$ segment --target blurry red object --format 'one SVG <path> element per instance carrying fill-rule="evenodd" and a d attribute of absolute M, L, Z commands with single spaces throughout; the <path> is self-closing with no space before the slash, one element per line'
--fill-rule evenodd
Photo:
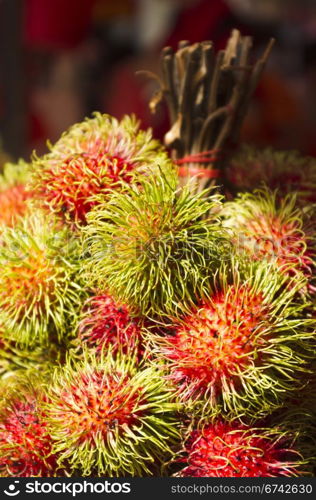
<path fill-rule="evenodd" d="M 211 39 L 214 43 L 217 50 L 224 47 L 231 30 L 236 23 L 228 4 L 223 0 L 212 1 L 208 0 L 201 0 L 191 6 L 185 8 L 180 14 L 174 30 L 163 44 L 177 48 L 178 42 L 182 40 L 188 40 L 193 43 Z"/>
<path fill-rule="evenodd" d="M 89 29 L 94 4 L 96 0 L 27 0 L 25 3 L 25 41 L 27 45 L 37 48 L 50 49 L 55 50 L 72 48 L 82 41 Z"/>

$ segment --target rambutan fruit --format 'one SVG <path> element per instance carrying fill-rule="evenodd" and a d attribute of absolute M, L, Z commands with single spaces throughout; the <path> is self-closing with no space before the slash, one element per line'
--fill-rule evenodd
<path fill-rule="evenodd" d="M 10 332 L 10 339 L 26 346 L 45 344 L 52 335 L 60 340 L 64 337 L 76 318 L 79 297 L 85 297 L 85 293 L 78 280 L 79 260 L 79 246 L 76 238 L 68 230 L 45 213 L 38 210 L 29 213 L 16 224 L 14 228 L 4 227 L 2 234 L 2 244 L 0 248 L 0 320 L 5 330 Z"/>
<path fill-rule="evenodd" d="M 126 116 L 120 121 L 108 115 L 95 113 L 94 117 L 72 126 L 53 146 L 49 144 L 50 152 L 41 158 L 34 158 L 35 174 L 33 184 L 36 191 L 44 201 L 45 205 L 56 214 L 63 216 L 66 221 L 82 224 L 86 222 L 86 215 L 97 202 L 98 195 L 106 198 L 111 190 L 120 188 L 122 182 L 127 183 L 132 182 L 136 174 L 146 171 L 148 164 L 159 155 L 166 156 L 160 143 L 152 139 L 151 130 L 143 131 L 139 129 L 139 123 L 134 116 Z"/>
<path fill-rule="evenodd" d="M 296 206 L 296 194 L 289 195 L 278 201 L 276 192 L 272 192 L 267 189 L 261 189 L 254 192 L 241 194 L 233 201 L 224 205 L 223 214 L 225 221 L 225 226 L 229 227 L 234 233 L 233 240 L 239 253 L 243 253 L 254 260 L 263 260 L 275 263 L 280 270 L 290 276 L 303 274 L 312 286 L 313 275 L 315 271 L 316 237 L 313 221 L 314 211 L 312 207 L 302 210 Z"/>
<path fill-rule="evenodd" d="M 90 298 L 85 302 L 81 316 L 79 319 L 79 325 L 78 329 L 80 342 L 89 348 L 94 349 L 99 352 L 108 349 L 111 345 L 112 353 L 115 354 L 119 351 L 125 353 L 137 349 L 141 353 L 141 324 L 140 319 L 132 318 L 126 305 L 116 302 L 109 294 L 99 294 Z"/>
<path fill-rule="evenodd" d="M 27 200 L 33 198 L 34 194 L 26 187 L 31 174 L 31 169 L 30 165 L 21 160 L 16 164 L 6 163 L 2 173 L 0 176 L 0 225 L 13 226 L 19 216 L 23 216 L 27 210 Z"/>
<path fill-rule="evenodd" d="M 225 258 L 225 234 L 218 219 L 217 213 L 221 207 L 221 197 L 209 191 L 191 195 L 189 186 L 177 189 L 178 180 L 177 175 L 172 166 L 167 162 L 160 165 L 161 173 L 147 178 L 143 177 L 137 185 L 130 186 L 123 192 L 115 192 L 108 203 L 101 204 L 93 209 L 88 215 L 88 225 L 83 229 L 85 258 L 83 262 L 85 269 L 88 283 L 101 289 L 106 289 L 118 300 L 128 304 L 134 314 L 146 315 L 150 317 L 165 316 L 183 311 L 199 297 L 204 289 L 208 289 L 210 280 L 220 260 Z"/>
<path fill-rule="evenodd" d="M 42 397 L 40 390 L 33 388 L 27 392 L 22 388 L 18 386 L 13 390 L 9 391 L 10 397 L 5 398 L 5 402 L 2 401 L 0 415 L 0 477 L 49 477 L 57 475 L 57 469 L 56 457 L 51 451 L 51 439 L 48 432 L 45 417 L 38 403 L 38 399 Z"/>
<path fill-rule="evenodd" d="M 237 191 L 251 191 L 260 187 L 263 183 L 273 190 L 277 190 L 277 195 L 281 198 L 294 191 L 297 192 L 297 200 L 300 205 L 304 206 L 308 203 L 316 201 L 316 163 L 315 158 L 309 157 L 305 157 L 296 151 L 280 151 L 269 148 L 262 149 L 246 145 L 243 145 L 240 149 L 231 159 L 225 170 L 228 181 L 234 186 Z"/>
<path fill-rule="evenodd" d="M 179 400 L 184 406 L 184 411 L 201 420 L 224 413 L 230 418 L 246 416 L 252 418 L 264 417 L 280 406 L 290 392 L 301 389 L 300 375 L 309 371 L 308 364 L 315 342 L 314 322 L 299 315 L 304 306 L 296 302 L 296 296 L 302 285 L 302 280 L 295 278 L 289 283 L 284 275 L 276 273 L 272 266 L 265 263 L 247 265 L 243 268 L 235 261 L 231 277 L 223 266 L 218 274 L 215 292 L 192 309 L 190 313 L 174 322 L 174 336 L 162 337 L 149 334 L 149 340 L 152 346 L 151 352 L 155 353 L 158 365 L 168 381 L 172 383 Z"/>
<path fill-rule="evenodd" d="M 183 477 L 277 477 L 281 476 L 290 477 L 304 475 L 304 460 L 296 448 L 297 434 L 284 431 L 280 428 L 257 428 L 234 421 L 228 422 L 217 420 L 200 429 L 192 432 L 185 445 L 184 456 L 177 461 L 186 465 L 176 476 Z"/>
<path fill-rule="evenodd" d="M 176 406 L 170 397 L 170 391 L 165 382 L 153 368 L 141 368 L 135 364 L 134 356 L 118 355 L 114 357 L 109 351 L 102 356 L 85 352 L 82 361 L 68 360 L 67 364 L 55 373 L 53 384 L 48 387 L 48 401 L 45 408 L 49 424 L 49 431 L 53 440 L 53 451 L 59 454 L 59 465 L 62 466 L 66 460 L 72 470 L 81 475 L 138 476 L 149 474 L 171 454 L 171 446 L 179 440 L 178 424 L 175 414 Z"/>

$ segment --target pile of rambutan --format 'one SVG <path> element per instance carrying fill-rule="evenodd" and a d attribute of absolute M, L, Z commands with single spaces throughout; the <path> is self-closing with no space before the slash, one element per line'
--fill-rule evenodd
<path fill-rule="evenodd" d="M 85 476 L 102 477 L 137 476 L 216 477 L 303 476 L 315 474 L 316 461 L 316 245 L 315 188 L 316 162 L 293 153 L 251 150 L 244 147 L 226 164 L 230 193 L 215 186 L 197 190 L 195 178 L 179 187 L 177 166 L 160 143 L 152 138 L 150 131 L 142 131 L 135 117 L 126 117 L 121 121 L 99 113 L 67 130 L 42 158 L 34 155 L 28 163 L 5 165 L 0 185 L 0 476 Z"/>

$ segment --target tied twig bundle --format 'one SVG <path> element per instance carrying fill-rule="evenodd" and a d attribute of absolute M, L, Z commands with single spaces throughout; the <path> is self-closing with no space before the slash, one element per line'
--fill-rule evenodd
<path fill-rule="evenodd" d="M 275 40 L 270 40 L 262 56 L 252 64 L 250 60 L 252 37 L 242 37 L 238 30 L 233 30 L 225 49 L 215 53 L 212 41 L 207 41 L 191 45 L 186 41 L 180 42 L 178 50 L 174 52 L 171 47 L 164 47 L 161 57 L 161 76 L 147 71 L 138 72 L 157 81 L 159 88 L 150 101 L 150 108 L 153 113 L 161 101 L 166 100 L 171 124 L 171 128 L 165 136 L 165 145 L 170 148 L 173 159 L 180 165 L 179 174 L 181 184 L 186 184 L 191 176 L 196 176 L 199 180 L 197 188 L 199 192 L 213 182 L 225 184 L 224 157 L 232 146 L 237 142 L 243 119 L 246 114 L 250 100 L 259 80 Z"/>

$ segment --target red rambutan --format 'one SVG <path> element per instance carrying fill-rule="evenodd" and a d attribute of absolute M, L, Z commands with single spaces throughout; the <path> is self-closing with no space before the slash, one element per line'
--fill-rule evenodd
<path fill-rule="evenodd" d="M 79 339 L 90 348 L 95 348 L 98 352 L 105 350 L 111 346 L 113 354 L 119 351 L 125 353 L 130 349 L 140 348 L 141 336 L 140 330 L 141 330 L 140 322 L 135 318 L 131 318 L 128 308 L 124 305 L 117 302 L 108 294 L 94 296 L 87 300 L 84 306 L 82 316 L 79 322 Z"/>
<path fill-rule="evenodd" d="M 53 384 L 48 387 L 48 402 L 45 407 L 49 422 L 49 428 L 53 441 L 53 449 L 60 454 L 59 462 L 62 467 L 65 460 L 73 470 L 85 476 L 93 474 L 114 476 L 150 474 L 155 464 L 161 464 L 171 451 L 169 446 L 179 436 L 175 414 L 176 406 L 170 398 L 170 391 L 158 373 L 152 368 L 139 369 L 133 356 L 116 355 L 114 358 L 110 349 L 104 356 L 85 352 L 83 359 L 78 362 L 69 361 L 55 375 Z"/>
<path fill-rule="evenodd" d="M 16 165 L 9 163 L 4 166 L 4 170 L 0 177 L 0 225 L 3 224 L 7 226 L 13 226 L 19 216 L 23 216 L 27 210 L 27 200 L 28 200 L 34 197 L 34 193 L 29 190 L 25 185 L 30 174 L 30 166 L 22 161 L 22 160 Z"/>
<path fill-rule="evenodd" d="M 250 287 L 241 285 L 237 288 L 233 286 L 212 296 L 212 300 L 203 304 L 196 312 L 189 316 L 177 327 L 175 336 L 169 339 L 170 346 L 165 352 L 175 363 L 180 362 L 181 366 L 173 371 L 172 376 L 180 381 L 188 378 L 195 381 L 194 390 L 205 389 L 212 383 L 216 396 L 221 393 L 223 377 L 230 379 L 241 370 L 245 370 L 252 361 L 253 346 L 252 341 L 252 334 L 267 318 L 268 306 L 264 304 L 264 298 L 262 293 L 254 294 Z"/>
<path fill-rule="evenodd" d="M 300 205 L 304 206 L 308 203 L 316 201 L 315 191 L 316 183 L 316 163 L 315 158 L 302 156 L 297 151 L 279 151 L 269 148 L 261 149 L 243 144 L 241 148 L 231 159 L 225 170 L 227 178 L 232 185 L 239 191 L 249 190 L 253 190 L 260 187 L 263 183 L 273 190 L 277 190 L 277 196 L 281 198 L 294 191 L 297 192 L 297 200 Z"/>
<path fill-rule="evenodd" d="M 278 201 L 276 192 L 265 190 L 257 190 L 252 194 L 248 193 L 240 194 L 236 200 L 225 204 L 223 211 L 225 223 L 234 233 L 233 240 L 237 247 L 238 252 L 243 253 L 255 261 L 266 260 L 274 263 L 282 272 L 291 276 L 302 274 L 311 281 L 314 273 L 316 249 L 316 236 L 313 224 L 313 210 L 301 210 L 296 205 L 296 194 L 289 195 Z"/>
<path fill-rule="evenodd" d="M 266 429 L 254 428 L 235 422 L 228 423 L 220 420 L 206 426 L 201 430 L 192 432 L 185 446 L 185 458 L 181 458 L 178 462 L 187 464 L 185 468 L 180 471 L 177 475 L 181 477 L 273 477 L 284 476 L 288 477 L 301 475 L 299 471 L 301 463 L 301 455 L 292 447 L 294 439 L 291 435 L 277 429 Z"/>
<path fill-rule="evenodd" d="M 59 140 L 54 146 L 50 146 L 50 152 L 43 157 L 34 159 L 35 170 L 34 183 L 35 190 L 39 193 L 45 204 L 54 212 L 64 216 L 66 220 L 85 223 L 87 213 L 97 204 L 99 195 L 106 198 L 111 189 L 118 189 L 122 182 L 130 183 L 136 174 L 144 171 L 152 159 L 156 159 L 157 154 L 162 154 L 162 148 L 157 141 L 153 140 L 150 131 L 139 131 L 139 124 L 134 117 L 125 116 L 121 122 L 107 115 L 95 114 L 95 116 L 71 127 Z"/>
<path fill-rule="evenodd" d="M 225 270 L 220 271 L 217 292 L 204 301 L 189 314 L 175 323 L 175 336 L 163 337 L 150 335 L 157 358 L 157 363 L 165 372 L 167 378 L 172 382 L 180 400 L 184 405 L 184 410 L 202 418 L 219 414 L 223 411 L 232 416 L 246 415 L 256 418 L 264 416 L 280 405 L 287 393 L 298 388 L 300 382 L 297 373 L 308 371 L 308 352 L 313 334 L 309 320 L 294 318 L 303 307 L 295 303 L 295 296 L 303 283 L 293 278 L 290 289 L 286 287 L 287 277 L 275 273 L 272 266 L 267 264 L 252 265 L 245 271 L 239 272 L 235 262 L 232 280 L 225 275 Z"/>
<path fill-rule="evenodd" d="M 51 453 L 51 438 L 48 434 L 44 416 L 37 403 L 36 396 L 30 394 L 21 398 L 21 396 L 14 396 L 8 405 L 0 415 L 0 476 L 4 477 L 8 476 L 17 477 L 47 477 L 56 475 L 57 466 L 56 461 L 56 456 Z"/>
<path fill-rule="evenodd" d="M 18 216 L 25 214 L 27 208 L 26 201 L 32 197 L 31 193 L 27 191 L 24 185 L 20 184 L 6 189 L 0 192 L 0 224 L 4 224 L 8 226 L 12 226 L 15 222 Z"/>

